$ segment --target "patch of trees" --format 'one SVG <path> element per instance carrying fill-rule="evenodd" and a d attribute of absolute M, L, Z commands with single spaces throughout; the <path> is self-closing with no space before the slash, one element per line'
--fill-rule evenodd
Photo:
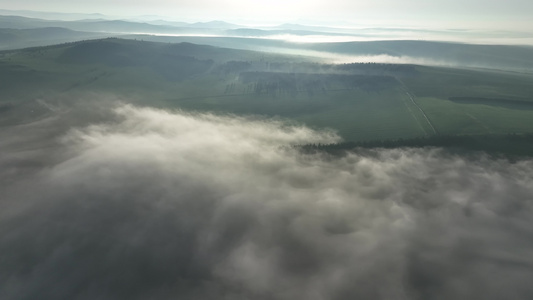
<path fill-rule="evenodd" d="M 290 62 L 265 62 L 264 66 L 267 71 L 305 73 L 338 73 L 360 75 L 371 75 L 408 76 L 413 76 L 418 74 L 418 72 L 415 65 L 401 64 L 369 63 L 356 63 L 334 64 L 324 64 L 309 62 L 300 62 L 296 63 Z"/>
<path fill-rule="evenodd" d="M 76 44 L 67 49 L 58 57 L 58 61 L 64 63 L 76 63 L 80 64 L 99 63 L 115 67 L 135 66 L 140 64 L 143 58 L 139 56 L 138 50 L 134 47 L 129 47 L 122 43 L 107 39 L 90 42 Z"/>
<path fill-rule="evenodd" d="M 264 93 L 271 94 L 275 96 L 283 94 L 295 95 L 298 93 L 306 93 L 310 96 L 320 93 L 325 93 L 329 89 L 354 89 L 358 88 L 368 92 L 373 91 L 380 91 L 398 83 L 393 77 L 389 76 L 344 75 L 346 74 L 325 74 L 303 73 L 267 72 L 255 71 L 257 72 L 241 72 L 239 76 L 240 81 L 246 84 L 252 84 L 254 93 Z"/>
<path fill-rule="evenodd" d="M 529 110 L 533 109 L 533 101 L 520 100 L 508 99 L 492 98 L 478 97 L 448 97 L 449 100 L 457 103 L 466 104 L 475 104 L 495 106 L 508 108 L 515 109 L 529 109 Z"/>
<path fill-rule="evenodd" d="M 239 73 L 243 71 L 249 70 L 252 66 L 252 62 L 242 61 L 229 61 L 217 67 L 215 71 L 216 73 L 220 73 L 225 75 Z"/>
<path fill-rule="evenodd" d="M 186 56 L 201 57 L 215 57 L 222 54 L 225 50 L 211 46 L 201 45 L 185 42 L 180 43 L 172 44 L 166 46 L 166 50 L 170 53 L 173 53 Z"/>
<path fill-rule="evenodd" d="M 287 94 L 294 95 L 298 93 L 298 91 L 302 89 L 301 84 L 306 80 L 302 80 L 299 75 L 293 73 L 269 72 L 242 72 L 239 76 L 240 81 L 246 84 L 253 84 L 253 91 L 258 94 L 263 93 L 271 94 L 275 96 L 283 94 Z"/>
<path fill-rule="evenodd" d="M 164 76 L 167 80 L 174 81 L 182 80 L 198 74 L 202 74 L 208 71 L 215 62 L 212 60 L 200 60 L 190 56 L 174 55 L 167 54 L 157 57 L 149 64 L 156 72 Z"/>
<path fill-rule="evenodd" d="M 348 63 L 344 64 L 334 65 L 334 69 L 342 71 L 354 72 L 369 75 L 397 75 L 410 76 L 418 74 L 415 65 L 399 64 L 394 64 L 372 63 Z"/>
<path fill-rule="evenodd" d="M 443 148 L 452 154 L 469 155 L 477 156 L 481 152 L 485 153 L 491 156 L 512 159 L 516 159 L 524 157 L 533 157 L 533 134 L 508 134 L 504 135 L 476 135 L 454 136 L 439 135 L 428 137 L 423 137 L 407 139 L 386 140 L 355 142 L 347 142 L 331 144 L 308 144 L 295 147 L 305 153 L 319 153 L 323 152 L 335 155 L 343 155 L 348 152 L 355 151 L 359 149 L 368 149 L 383 148 L 387 149 L 400 148 L 415 148 L 434 147 Z"/>
<path fill-rule="evenodd" d="M 173 81 L 182 80 L 195 75 L 201 74 L 209 70 L 215 62 L 211 59 L 201 60 L 189 55 L 184 55 L 180 52 L 170 51 L 171 49 L 159 47 L 149 43 L 143 44 L 133 44 L 121 40 L 107 39 L 83 43 L 78 43 L 68 48 L 59 56 L 58 61 L 65 63 L 88 64 L 102 64 L 114 67 L 146 67 L 150 68 L 164 77 L 168 80 Z"/>

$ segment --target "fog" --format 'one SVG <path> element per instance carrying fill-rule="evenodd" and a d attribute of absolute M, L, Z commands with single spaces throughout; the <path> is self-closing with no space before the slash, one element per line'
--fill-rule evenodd
<path fill-rule="evenodd" d="M 294 56 L 327 64 L 362 63 L 411 64 L 442 67 L 465 68 L 477 68 L 526 73 L 532 73 L 532 48 L 528 46 L 491 45 L 477 44 L 480 40 L 472 39 L 471 44 L 440 42 L 425 40 L 398 40 L 386 39 L 375 41 L 334 42 L 335 39 L 347 38 L 347 36 L 330 36 L 330 41 L 322 40 L 316 43 L 311 41 L 318 36 L 296 36 L 301 42 L 283 40 L 286 36 L 264 36 L 260 38 L 248 37 L 200 36 L 139 35 L 133 35 L 127 37 L 155 42 L 176 43 L 187 42 L 202 45 L 209 45 L 217 47 L 273 53 Z M 524 37 L 515 39 L 523 41 L 528 39 Z M 465 33 L 463 37 L 469 36 Z"/>
<path fill-rule="evenodd" d="M 229 37 L 258 38 L 279 40 L 291 43 L 303 44 L 318 43 L 333 43 L 348 42 L 409 40 L 428 41 L 459 43 L 479 45 L 533 45 L 533 37 L 530 33 L 505 31 L 495 32 L 471 31 L 429 31 L 402 29 L 397 28 L 389 29 L 352 29 L 350 34 L 335 33 L 321 34 L 320 33 L 301 35 L 289 33 L 279 34 L 267 34 L 260 36 L 253 36 L 237 35 L 227 36 L 221 35 L 218 37 Z M 156 33 L 152 35 L 167 36 L 172 36 L 169 34 L 158 34 Z M 174 36 L 188 36 L 182 34 Z M 203 36 L 193 34 L 191 36 Z"/>
<path fill-rule="evenodd" d="M 533 295 L 533 255 L 531 251 L 533 228 L 533 161 L 512 162 L 485 157 L 465 158 L 447 153 L 441 149 L 359 150 L 341 157 L 332 157 L 325 154 L 303 154 L 290 145 L 337 142 L 340 137 L 329 131 L 319 132 L 281 121 L 167 111 L 119 104 L 95 108 L 89 105 L 59 109 L 36 121 L 0 130 L 0 175 L 4 183 L 0 188 L 0 299 L 513 299 L 530 299 Z"/>
<path fill-rule="evenodd" d="M 124 35 L 133 34 L 150 36 L 169 37 L 201 37 L 224 38 L 241 38 L 275 40 L 296 44 L 336 43 L 347 42 L 396 41 L 409 40 L 430 41 L 471 44 L 476 45 L 533 45 L 533 35 L 527 32 L 511 31 L 494 31 L 456 30 L 447 30 L 437 31 L 414 29 L 390 28 L 353 28 L 349 29 L 335 28 L 330 28 L 323 31 L 308 31 L 303 34 L 294 33 L 290 30 L 260 30 L 261 35 L 256 35 L 235 31 L 223 32 L 214 30 L 210 33 L 202 33 L 194 32 L 186 33 L 180 32 L 180 33 L 152 32 L 148 31 L 140 32 L 117 32 Z"/>

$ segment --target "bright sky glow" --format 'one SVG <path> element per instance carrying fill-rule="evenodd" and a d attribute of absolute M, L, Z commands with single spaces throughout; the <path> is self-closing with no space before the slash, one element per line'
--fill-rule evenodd
<path fill-rule="evenodd" d="M 162 16 L 176 20 L 193 21 L 223 20 L 237 22 L 276 23 L 295 22 L 309 24 L 346 24 L 380 26 L 401 26 L 461 28 L 499 28 L 533 32 L 533 19 L 530 15 L 533 11 L 533 0 L 448 0 L 444 1 L 412 0 L 378 0 L 374 1 L 346 0 L 273 0 L 266 1 L 254 0 L 150 0 L 88 0 L 28 0 L 22 1 L 0 0 L 0 7 L 4 9 L 13 9 L 81 13 L 100 13 L 108 15 L 125 17 L 138 16 Z"/>

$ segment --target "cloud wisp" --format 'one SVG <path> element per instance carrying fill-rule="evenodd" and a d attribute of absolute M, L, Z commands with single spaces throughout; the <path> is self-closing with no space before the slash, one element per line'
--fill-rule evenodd
<path fill-rule="evenodd" d="M 110 117 L 98 123 L 64 132 L 65 115 L 44 121 L 38 126 L 63 129 L 50 130 L 53 142 L 45 145 L 28 132 L 36 128 L 26 125 L 1 133 L 4 137 L 18 135 L 2 151 L 10 160 L 0 159 L 2 178 L 12 178 L 0 190 L 3 195 L 0 214 L 0 298 L 5 299 L 429 299 L 526 299 L 532 296 L 533 257 L 531 253 L 533 176 L 531 161 L 511 162 L 481 158 L 474 161 L 447 154 L 440 149 L 418 149 L 375 150 L 338 157 L 302 154 L 285 145 L 339 141 L 332 132 L 318 132 L 277 122 L 119 106 Z"/>

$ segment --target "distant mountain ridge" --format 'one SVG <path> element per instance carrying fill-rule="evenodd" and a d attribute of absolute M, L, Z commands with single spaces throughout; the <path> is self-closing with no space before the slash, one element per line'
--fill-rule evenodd
<path fill-rule="evenodd" d="M 9 15 L 25 17 L 34 18 L 46 19 L 53 20 L 71 20 L 71 21 L 83 19 L 105 19 L 114 18 L 98 13 L 68 13 L 50 12 L 46 12 L 26 10 L 14 10 L 0 9 L 0 15 Z"/>
<path fill-rule="evenodd" d="M 367 37 L 380 36 L 382 30 L 395 30 L 394 28 L 388 29 L 372 28 L 348 33 L 336 32 L 334 28 L 289 24 L 272 27 L 244 27 L 218 20 L 217 21 L 190 23 L 159 20 L 152 21 L 114 20 L 102 19 L 100 14 L 90 14 L 94 18 L 72 21 L 49 20 L 11 15 L 7 16 L 0 15 L 0 50 L 5 50 L 46 45 L 105 37 L 122 37 L 162 42 L 189 42 L 236 49 L 273 52 L 295 55 L 313 56 L 336 62 L 373 62 L 406 63 L 469 68 L 484 68 L 533 73 L 533 46 L 498 45 L 436 41 L 407 38 L 401 40 L 387 39 L 368 41 L 356 41 Z M 295 36 L 306 38 L 313 35 L 330 40 L 327 42 L 301 42 L 291 39 Z M 395 29 L 399 31 L 415 32 L 432 32 L 427 30 Z"/>

